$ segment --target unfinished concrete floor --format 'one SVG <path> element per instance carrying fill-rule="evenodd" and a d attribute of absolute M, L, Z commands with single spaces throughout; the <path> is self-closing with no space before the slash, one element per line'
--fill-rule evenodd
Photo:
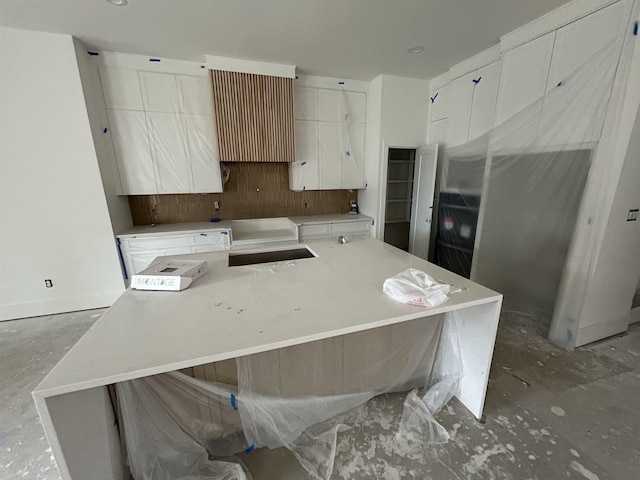
<path fill-rule="evenodd" d="M 570 478 L 595 480 L 640 478 L 640 409 L 637 402 L 640 397 L 640 325 L 636 324 L 625 334 L 570 352 L 556 348 L 545 340 L 548 324 L 538 318 L 504 312 L 501 318 L 485 409 L 486 423 L 477 422 L 455 399 L 436 417 L 452 435 L 448 444 L 426 447 L 420 443 L 394 440 L 405 395 L 395 394 L 378 397 L 367 405 L 351 430 L 340 433 L 333 479 L 559 479 Z M 35 410 L 30 393 L 52 367 L 102 313 L 101 309 L 0 323 L 0 382 L 2 393 L 0 408 L 0 479 L 21 478 L 51 480 L 60 478 Z M 253 479 L 301 479 L 307 476 L 285 450 L 261 450 L 242 457 L 251 470 L 260 467 L 264 472 Z"/>

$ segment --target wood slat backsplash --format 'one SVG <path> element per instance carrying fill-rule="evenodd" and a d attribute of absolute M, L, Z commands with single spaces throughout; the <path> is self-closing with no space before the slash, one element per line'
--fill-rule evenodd
<path fill-rule="evenodd" d="M 357 189 L 351 192 L 344 190 L 310 191 L 296 192 L 289 190 L 288 175 L 288 165 L 283 163 L 229 163 L 230 177 L 223 193 L 217 194 L 148 195 L 140 196 L 128 196 L 134 225 L 161 224 L 206 221 L 213 217 L 223 220 L 288 216 L 330 214 L 345 213 L 349 211 L 351 201 L 357 201 Z M 214 208 L 214 201 L 219 201 L 220 211 L 216 214 Z M 153 207 L 156 211 L 155 219 L 151 214 Z"/>
<path fill-rule="evenodd" d="M 226 162 L 295 162 L 294 141 L 293 79 L 261 75 L 212 70 L 213 96 L 220 160 Z"/>

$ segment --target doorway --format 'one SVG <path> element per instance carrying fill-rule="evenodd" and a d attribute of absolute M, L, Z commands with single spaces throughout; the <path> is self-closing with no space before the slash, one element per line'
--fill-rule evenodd
<path fill-rule="evenodd" d="M 409 251 L 409 246 L 411 219 L 416 149 L 390 148 L 388 152 L 387 185 L 385 208 L 384 242 L 394 246 L 405 251 Z"/>
<path fill-rule="evenodd" d="M 388 157 L 385 203 L 385 221 L 383 238 L 385 242 L 428 261 L 431 238 L 431 228 L 437 165 L 438 146 L 434 144 L 415 148 L 388 148 Z"/>

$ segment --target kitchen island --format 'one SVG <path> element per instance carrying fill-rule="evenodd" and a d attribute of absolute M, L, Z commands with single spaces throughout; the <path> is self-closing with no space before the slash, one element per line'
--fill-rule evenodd
<path fill-rule="evenodd" d="M 188 289 L 181 292 L 156 292 L 127 290 L 55 367 L 33 393 L 47 435 L 63 479 L 106 478 L 123 478 L 124 470 L 119 437 L 107 385 L 142 377 L 373 329 L 454 312 L 459 334 L 464 372 L 459 399 L 478 419 L 482 413 L 502 299 L 501 295 L 423 260 L 374 239 L 360 239 L 344 244 L 321 242 L 307 244 L 318 257 L 242 267 L 228 267 L 228 251 L 188 255 L 189 259 L 202 259 L 208 262 L 208 273 Z M 462 289 L 443 304 L 429 309 L 396 303 L 382 292 L 383 281 L 410 267 L 422 270 L 441 281 Z"/>

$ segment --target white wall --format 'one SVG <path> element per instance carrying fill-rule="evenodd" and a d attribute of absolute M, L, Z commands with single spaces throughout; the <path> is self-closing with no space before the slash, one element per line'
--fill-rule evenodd
<path fill-rule="evenodd" d="M 104 129 L 109 127 L 108 118 L 98 71 L 97 63 L 91 62 L 86 48 L 81 42 L 74 38 L 73 40 L 77 62 L 93 140 L 114 235 L 120 233 L 133 226 L 130 208 L 127 196 L 118 196 L 121 192 L 114 149 L 110 134 L 104 134 Z"/>
<path fill-rule="evenodd" d="M 368 187 L 359 193 L 359 199 L 361 212 L 374 217 L 377 221 L 373 231 L 376 238 L 382 239 L 384 232 L 384 202 L 386 197 L 387 149 L 391 147 L 400 147 L 415 148 L 426 144 L 426 137 L 428 114 L 428 104 L 429 82 L 425 80 L 385 75 L 381 75 L 372 81 L 368 97 L 368 105 L 366 155 L 367 159 L 366 168 Z M 375 136 L 378 126 L 375 116 L 379 110 L 379 134 Z"/>
<path fill-rule="evenodd" d="M 123 291 L 124 287 L 81 86 L 73 42 L 70 36 L 0 28 L 0 194 L 0 267 L 3 273 L 0 280 L 0 320 L 107 306 Z M 52 279 L 53 288 L 46 288 L 44 279 Z"/>

